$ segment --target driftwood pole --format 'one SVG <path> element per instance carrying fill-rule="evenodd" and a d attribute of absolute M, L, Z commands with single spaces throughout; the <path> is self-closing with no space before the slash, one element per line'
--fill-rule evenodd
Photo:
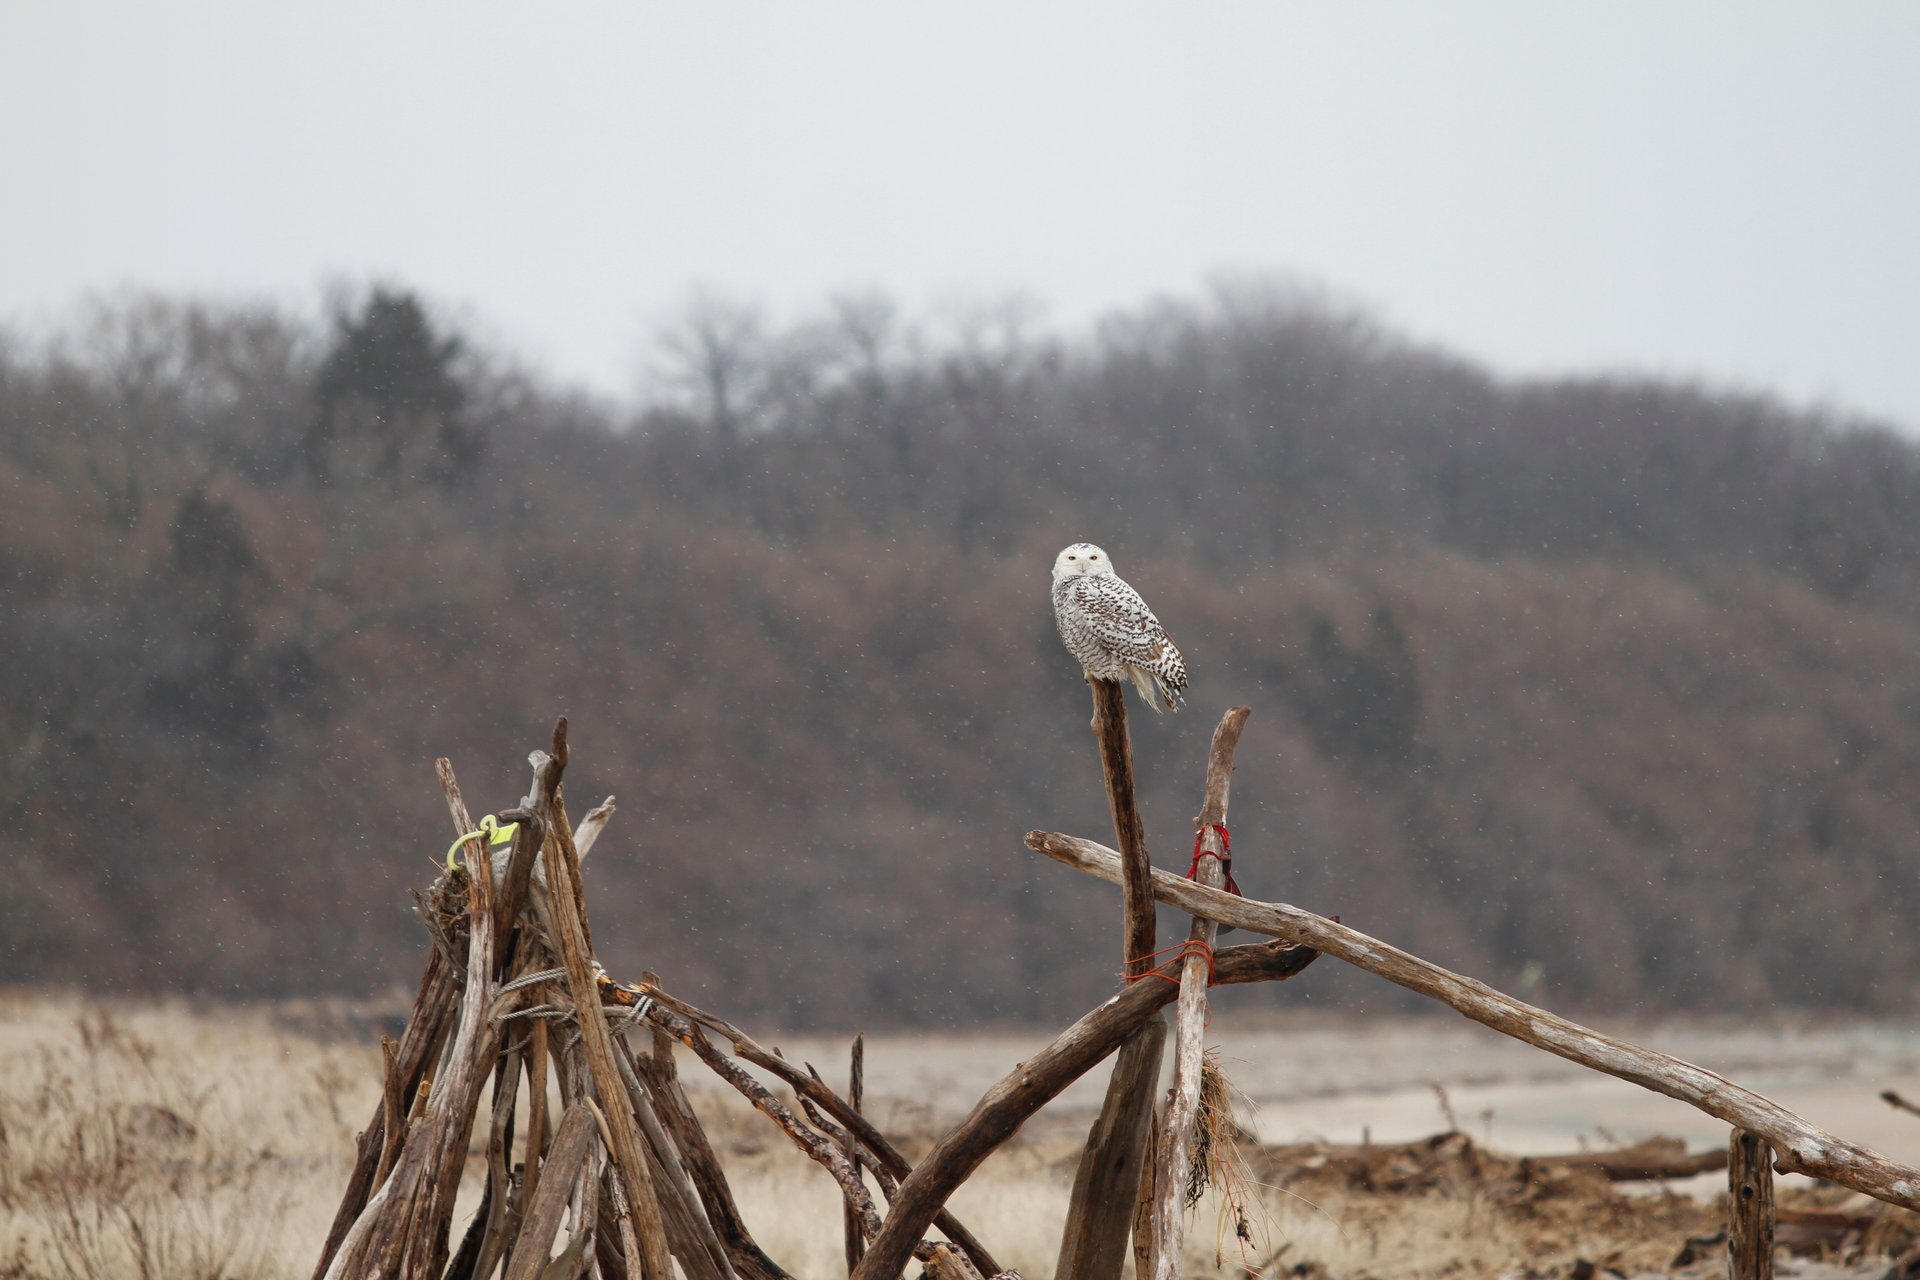
<path fill-rule="evenodd" d="M 1777 1169 L 1832 1180 L 1893 1204 L 1920 1211 L 1920 1171 L 1825 1132 L 1767 1098 L 1700 1067 L 1587 1028 L 1440 967 L 1340 923 L 1287 904 L 1249 901 L 1156 869 L 1151 880 L 1158 899 L 1255 933 L 1292 940 L 1441 1002 L 1483 1025 L 1579 1064 L 1683 1101 L 1733 1126 L 1750 1130 L 1773 1147 Z M 1116 884 L 1122 880 L 1120 855 L 1092 841 L 1034 830 L 1025 837 L 1029 849 Z"/>
<path fill-rule="evenodd" d="M 652 1053 L 635 1059 L 659 1108 L 659 1115 L 681 1156 L 682 1163 L 737 1274 L 745 1280 L 792 1280 L 756 1243 L 744 1224 L 716 1152 L 701 1126 L 680 1083 L 674 1061 L 672 1037 L 657 1022 L 653 1024 Z M 658 976 L 645 970 L 642 981 L 657 987 Z"/>
<path fill-rule="evenodd" d="M 1195 1121 L 1198 1116 L 1211 953 L 1218 924 L 1212 920 L 1196 914 L 1189 931 L 1190 953 L 1181 960 L 1173 1083 L 1153 1168 L 1152 1280 L 1179 1280 L 1187 1191 Z M 1226 712 L 1213 734 L 1200 814 L 1195 820 L 1201 853 L 1212 857 L 1196 857 L 1194 872 L 1201 885 L 1219 889 L 1227 879 L 1223 860 L 1229 853 L 1218 828 L 1225 828 L 1235 751 L 1251 708 L 1235 706 Z"/>
<path fill-rule="evenodd" d="M 1163 1019 L 1154 1018 L 1143 1024 L 1119 1050 L 1100 1114 L 1089 1134 L 1075 1177 L 1055 1275 L 1083 1280 L 1118 1280 L 1124 1265 L 1135 1200 L 1143 1185 L 1142 1171 L 1152 1131 L 1153 1107 L 1166 1031 Z M 1156 939 L 1155 905 L 1149 881 L 1151 866 L 1136 794 L 1123 684 L 1090 677 L 1095 734 L 1114 832 L 1124 860 L 1122 965 L 1130 983 L 1153 968 Z"/>
<path fill-rule="evenodd" d="M 711 1066 L 714 1060 L 704 1055 L 682 1031 L 687 1024 L 708 1028 L 726 1039 L 737 1057 L 770 1073 L 792 1087 L 798 1098 L 816 1105 L 856 1137 L 863 1150 L 863 1164 L 887 1182 L 904 1180 L 914 1169 L 903 1154 L 858 1111 L 832 1091 L 811 1070 L 804 1070 L 763 1046 L 739 1028 L 658 988 L 650 978 L 645 987 L 637 989 L 609 981 L 602 988 L 602 1000 L 630 1006 L 643 997 L 655 1000 L 657 1007 L 646 1016 L 655 1028 L 693 1049 Z M 934 1222 L 985 1277 L 995 1276 L 1002 1268 L 975 1236 L 948 1211 L 941 1209 Z M 726 1071 L 715 1069 L 725 1079 L 733 1079 Z"/>
<path fill-rule="evenodd" d="M 1122 683 L 1090 678 L 1094 712 L 1092 726 L 1097 741 L 1112 822 L 1123 863 L 1123 961 L 1128 979 L 1138 978 L 1152 968 L 1156 941 L 1155 903 L 1150 883 L 1151 864 L 1145 841 L 1144 824 L 1137 805 L 1132 755 Z"/>
<path fill-rule="evenodd" d="M 1774 1273 L 1775 1214 L 1772 1152 L 1764 1138 L 1738 1127 L 1731 1132 L 1728 1156 L 1730 1211 L 1728 1234 L 1730 1280 L 1772 1280 Z"/>
<path fill-rule="evenodd" d="M 845 1244 L 845 1254 L 849 1275 L 857 1267 L 865 1251 L 865 1238 L 861 1230 L 861 1222 L 850 1203 L 843 1206 L 843 1228 Z M 851 1047 L 848 1104 L 856 1113 L 862 1109 L 864 1098 L 864 1033 L 855 1036 Z M 849 1128 L 845 1143 L 845 1149 L 858 1177 L 862 1167 L 860 1151 L 853 1131 Z"/>
<path fill-rule="evenodd" d="M 665 1225 L 647 1164 L 643 1158 L 636 1119 L 616 1063 L 612 1041 L 589 959 L 591 953 L 584 926 L 578 858 L 561 793 L 556 789 L 547 816 L 543 861 L 558 950 L 564 966 L 591 1078 L 607 1115 L 616 1175 L 625 1193 L 624 1217 L 630 1216 L 641 1256 L 628 1259 L 629 1268 L 637 1268 L 644 1280 L 672 1280 Z M 553 755 L 564 768 L 568 755 L 565 718 L 555 724 Z"/>

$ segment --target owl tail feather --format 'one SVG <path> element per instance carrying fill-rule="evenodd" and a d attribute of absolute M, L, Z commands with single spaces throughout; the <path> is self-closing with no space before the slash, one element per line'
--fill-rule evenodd
<path fill-rule="evenodd" d="M 1157 673 L 1151 672 L 1136 666 L 1128 665 L 1126 670 L 1144 702 L 1157 713 L 1166 712 L 1178 712 L 1183 704 L 1181 692 Z"/>

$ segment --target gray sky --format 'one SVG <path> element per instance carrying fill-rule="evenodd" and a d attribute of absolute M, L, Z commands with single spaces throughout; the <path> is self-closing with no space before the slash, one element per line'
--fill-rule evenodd
<path fill-rule="evenodd" d="M 562 3 L 95 4 L 26 0 L 0 8 L 0 319 L 33 332 L 91 294 L 126 286 L 315 303 L 324 279 L 390 277 L 482 316 L 485 336 L 558 376 L 621 395 L 634 389 L 650 327 L 698 282 L 794 313 L 838 289 L 881 287 L 917 309 L 1023 290 L 1063 329 L 1162 292 L 1191 292 L 1221 268 L 1297 273 L 1367 304 L 1391 325 L 1513 372 L 1627 368 L 1776 390 L 1887 416 L 1920 431 L 1920 4 L 1612 3 L 1037 3 Z"/>

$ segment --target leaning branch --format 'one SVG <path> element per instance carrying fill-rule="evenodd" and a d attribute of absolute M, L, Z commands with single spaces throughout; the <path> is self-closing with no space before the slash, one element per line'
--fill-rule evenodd
<path fill-rule="evenodd" d="M 647 1016 L 654 1027 L 694 1047 L 669 1015 L 676 1015 L 693 1026 L 711 1029 L 727 1040 L 736 1056 L 775 1075 L 844 1126 L 872 1158 L 878 1172 L 895 1179 L 904 1179 L 913 1171 L 910 1162 L 867 1118 L 818 1078 L 761 1045 L 741 1029 L 665 992 L 655 981 L 645 981 L 634 987 L 608 980 L 603 981 L 600 991 L 602 1001 L 631 1007 L 644 997 L 653 1000 L 655 1007 Z M 1003 1270 L 979 1240 L 948 1211 L 942 1210 L 935 1223 L 985 1277 Z"/>
<path fill-rule="evenodd" d="M 1176 997 L 1173 984 L 1149 980 L 1133 983 L 1084 1016 L 988 1091 L 965 1120 L 948 1132 L 901 1183 L 879 1235 L 869 1241 L 868 1251 L 850 1280 L 893 1280 L 905 1268 L 916 1244 L 947 1199 L 984 1159 L 1014 1134 L 1027 1119 L 1105 1057 Z M 1216 984 L 1277 980 L 1295 975 L 1316 957 L 1312 948 L 1271 943 L 1236 946 L 1216 954 Z"/>
<path fill-rule="evenodd" d="M 1165 1109 L 1153 1178 L 1152 1280 L 1178 1280 L 1185 1223 L 1184 1215 L 1195 1124 L 1199 1109 L 1205 1026 L 1208 1017 L 1207 970 L 1217 928 L 1216 922 L 1196 913 L 1190 926 L 1188 947 L 1179 967 L 1173 1083 Z M 1211 857 L 1195 856 L 1194 874 L 1205 886 L 1219 888 L 1225 881 L 1226 842 L 1219 832 L 1225 829 L 1235 752 L 1251 708 L 1230 707 L 1213 732 L 1200 814 L 1195 819 L 1199 842 L 1195 848 Z"/>
<path fill-rule="evenodd" d="M 1190 912 L 1257 933 L 1284 938 L 1332 956 L 1442 1003 L 1500 1032 L 1590 1068 L 1681 1100 L 1731 1125 L 1759 1135 L 1773 1148 L 1779 1170 L 1824 1178 L 1905 1208 L 1920 1209 L 1920 1171 L 1819 1129 L 1769 1099 L 1698 1066 L 1595 1031 L 1525 1003 L 1329 919 L 1287 904 L 1252 902 L 1155 869 L 1151 878 L 1156 897 Z M 1121 882 L 1120 855 L 1093 841 L 1036 830 L 1025 837 L 1031 850 L 1113 883 Z"/>

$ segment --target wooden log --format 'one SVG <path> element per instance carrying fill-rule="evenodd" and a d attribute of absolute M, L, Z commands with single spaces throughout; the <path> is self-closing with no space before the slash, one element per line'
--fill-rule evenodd
<path fill-rule="evenodd" d="M 493 890 L 490 866 L 478 858 L 467 881 L 469 939 L 456 1028 L 433 1090 L 416 1122 L 411 1123 L 400 1155 L 383 1188 L 382 1208 L 362 1212 L 373 1217 L 364 1238 L 365 1256 L 353 1263 L 354 1274 L 369 1277 L 399 1276 L 406 1280 L 444 1273 L 453 1196 L 464 1161 L 478 1091 L 493 1068 L 499 1033 L 490 1017 L 495 982 L 492 920 Z M 436 763 L 456 829 L 472 830 L 471 820 L 447 760 Z"/>
<path fill-rule="evenodd" d="M 527 1046 L 529 1118 L 523 1154 L 523 1203 L 530 1203 L 536 1191 L 547 1146 L 549 1034 L 547 1021 L 535 1018 Z M 535 986 L 530 993 L 530 1000 L 543 1004 L 544 986 Z"/>
<path fill-rule="evenodd" d="M 745 1280 L 792 1280 L 757 1244 L 742 1219 L 721 1164 L 680 1083 L 673 1062 L 670 1037 L 656 1025 L 654 1054 L 636 1063 L 659 1105 L 658 1113 L 677 1150 L 735 1271 Z"/>
<path fill-rule="evenodd" d="M 400 1097 L 412 1098 L 450 1029 L 461 982 L 456 968 L 444 953 L 437 948 L 429 953 L 415 1000 L 395 1056 Z M 387 1148 L 384 1089 L 382 1099 L 357 1141 L 355 1163 L 314 1270 L 314 1280 L 326 1276 L 344 1237 L 369 1207 L 369 1196 L 380 1183 L 374 1178 L 378 1171 L 383 1179 L 392 1166 L 390 1158 L 383 1166 L 382 1157 Z M 463 828 L 455 834 L 463 834 L 471 828 Z"/>
<path fill-rule="evenodd" d="M 1155 903 L 1150 886 L 1151 863 L 1145 840 L 1144 823 L 1138 808 L 1123 686 L 1117 681 L 1089 679 L 1093 703 L 1092 727 L 1099 751 L 1111 818 L 1125 867 L 1123 890 L 1123 962 L 1130 980 L 1151 970 L 1156 943 Z"/>
<path fill-rule="evenodd" d="M 1772 1280 L 1775 1227 L 1772 1151 L 1762 1137 L 1737 1127 L 1730 1136 L 1728 1167 L 1730 1203 L 1728 1237 L 1730 1280 Z"/>
<path fill-rule="evenodd" d="M 495 1078 L 487 1152 L 487 1182 L 481 1206 L 470 1227 L 468 1238 L 446 1272 L 446 1280 L 469 1280 L 491 1276 L 508 1249 L 518 1228 L 517 1214 L 520 1207 L 513 1202 L 510 1161 L 522 1060 L 519 1052 L 503 1054 Z"/>
<path fill-rule="evenodd" d="M 662 1208 L 671 1251 L 688 1280 L 736 1280 L 735 1273 L 695 1190 L 656 1111 L 654 1100 L 641 1080 L 633 1052 L 623 1037 L 615 1040 L 616 1060 L 644 1140 L 643 1149 Z"/>
<path fill-rule="evenodd" d="M 1163 981 L 1134 982 L 1080 1019 L 990 1089 L 961 1123 L 948 1132 L 900 1185 L 880 1235 L 872 1239 L 853 1280 L 895 1280 L 918 1241 L 952 1192 L 1035 1112 L 1110 1053 L 1176 997 L 1175 987 Z M 1216 954 L 1215 985 L 1284 979 L 1298 973 L 1316 957 L 1311 948 L 1274 944 L 1251 944 L 1224 949 Z"/>
<path fill-rule="evenodd" d="M 393 1194 L 369 1234 L 364 1274 L 370 1277 L 421 1277 L 443 1265 L 450 1214 L 441 1211 L 449 1206 L 465 1153 L 465 1138 L 473 1117 L 474 1093 L 493 1063 L 485 1045 L 489 1030 L 485 1016 L 493 974 L 492 879 L 487 859 L 477 858 L 468 881 L 469 936 L 465 976 L 453 1041 L 426 1107 L 411 1129 L 389 1180 Z M 454 824 L 462 834 L 474 828 L 448 760 L 435 762 Z"/>
<path fill-rule="evenodd" d="M 595 1090 L 605 1105 L 611 1136 L 615 1170 L 624 1190 L 624 1204 L 615 1203 L 632 1214 L 643 1280 L 672 1280 L 663 1216 L 642 1151 L 636 1119 L 628 1103 L 593 972 L 576 855 L 560 789 L 557 785 L 548 811 L 542 854 L 549 902 L 556 933 L 554 941 L 567 972 L 567 983 L 577 1013 L 586 1059 Z M 553 756 L 563 768 L 567 758 L 565 718 L 556 723 Z"/>
<path fill-rule="evenodd" d="M 1101 1110 L 1089 1132 L 1075 1175 L 1055 1275 L 1119 1277 L 1122 1273 L 1146 1164 L 1150 1161 L 1155 1092 L 1168 1031 L 1164 1017 L 1152 1016 L 1119 1047 Z"/>
<path fill-rule="evenodd" d="M 443 1049 L 452 1028 L 463 984 L 460 959 L 441 944 L 435 944 L 420 978 L 420 989 L 396 1054 L 397 1087 L 402 1100 L 413 1100 L 412 1124 L 419 1121 L 426 1074 Z M 368 1192 L 386 1179 L 409 1132 L 403 1128 L 388 1145 L 386 1088 L 382 1088 L 381 1108 L 362 1135 L 348 1186 L 322 1248 L 315 1276 L 327 1275 L 349 1226 L 373 1211 Z M 562 767 L 537 751 L 532 789 L 522 804 L 523 816 L 533 821 L 516 833 L 516 842 L 531 839 L 538 849 L 539 812 L 559 782 Z M 448 763 L 436 763 L 455 835 L 465 835 L 475 827 Z M 507 876 L 507 896 L 513 896 L 520 844 L 515 843 L 515 857 L 502 867 Z M 513 918 L 499 892 L 495 892 L 495 922 Z M 360 1245 L 370 1245 L 374 1223 L 369 1219 Z"/>
<path fill-rule="evenodd" d="M 405 1129 L 406 1105 L 398 1054 L 398 1044 L 383 1034 L 380 1040 L 383 1064 L 382 1093 L 382 1115 L 383 1141 L 374 1177 L 375 1184 L 384 1179 L 398 1155 Z"/>
<path fill-rule="evenodd" d="M 1152 1280 L 1179 1280 L 1185 1221 L 1185 1202 L 1199 1101 L 1208 1005 L 1209 962 L 1217 926 L 1210 918 L 1195 914 L 1188 935 L 1190 947 L 1202 953 L 1185 955 L 1180 966 L 1173 1081 L 1154 1162 L 1153 1195 Z M 1251 708 L 1233 707 L 1224 714 L 1212 736 L 1200 814 L 1195 820 L 1202 852 L 1213 856 L 1196 858 L 1194 873 L 1201 885 L 1218 889 L 1224 884 L 1227 849 L 1217 828 L 1226 824 L 1234 755 Z"/>
<path fill-rule="evenodd" d="M 419 1280 L 444 1274 L 453 1205 L 463 1170 L 480 1089 L 495 1065 L 500 1033 L 490 1015 L 497 986 L 495 933 L 493 915 L 495 890 L 490 862 L 484 853 L 469 863 L 469 935 L 465 984 L 454 1039 L 428 1107 L 426 1134 L 429 1140 L 420 1144 L 426 1156 L 425 1176 L 400 1263 L 403 1280 Z M 454 823 L 474 829 L 449 760 L 437 759 L 436 767 Z"/>
<path fill-rule="evenodd" d="M 642 997 L 653 998 L 663 1011 L 649 1017 L 658 1030 L 667 1031 L 672 1025 L 665 1013 L 676 1014 L 690 1023 L 710 1029 L 728 1040 L 735 1055 L 774 1074 L 846 1127 L 873 1159 L 872 1167 L 882 1180 L 905 1178 L 913 1167 L 901 1152 L 874 1126 L 813 1074 L 803 1070 L 761 1045 L 739 1028 L 660 989 L 657 979 L 651 979 L 637 989 L 609 981 L 602 986 L 603 1000 L 630 1005 Z M 1002 1270 L 981 1242 L 944 1208 L 934 1223 L 959 1248 L 982 1275 L 991 1276 Z M 678 1039 L 678 1030 L 670 1031 Z"/>
<path fill-rule="evenodd" d="M 541 1184 L 533 1196 L 529 1197 L 523 1223 L 507 1263 L 504 1280 L 537 1280 L 545 1267 L 571 1193 L 597 1132 L 588 1108 L 577 1103 L 567 1109 L 557 1127 Z"/>
<path fill-rule="evenodd" d="M 1141 1171 L 1141 1184 L 1134 1197 L 1131 1247 L 1135 1278 L 1150 1276 L 1154 1249 L 1154 1202 L 1153 1198 L 1156 1146 L 1150 1139 L 1145 1145 L 1145 1166 Z"/>
<path fill-rule="evenodd" d="M 881 1230 L 882 1221 L 863 1180 L 836 1144 L 803 1123 L 760 1082 L 712 1045 L 701 1028 L 664 1007 L 656 1007 L 649 1015 L 668 1027 L 675 1038 L 692 1049 L 698 1057 L 780 1128 L 801 1151 L 827 1170 L 841 1187 L 844 1199 L 858 1218 L 863 1234 L 870 1240 Z M 907 1256 L 919 1259 L 933 1275 L 963 1280 L 974 1273 L 955 1247 L 917 1239 L 908 1243 L 900 1264 L 904 1267 Z M 930 1213 L 919 1229 L 923 1230 L 935 1215 Z"/>
<path fill-rule="evenodd" d="M 850 1052 L 848 1104 L 856 1113 L 862 1109 L 864 1093 L 864 1033 L 855 1035 Z M 851 1206 L 843 1205 L 843 1232 L 845 1257 L 849 1274 L 856 1268 L 865 1250 L 865 1238 L 860 1229 L 860 1224 Z M 862 1167 L 861 1156 L 856 1137 L 849 1128 L 845 1141 L 845 1151 L 858 1176 Z"/>
<path fill-rule="evenodd" d="M 1095 1280 L 1120 1280 L 1133 1213 L 1132 1198 L 1139 1191 L 1147 1147 L 1165 1030 L 1155 1033 L 1151 1054 L 1144 1040 L 1125 1046 L 1079 1161 L 1055 1274 Z M 1122 969 L 1128 981 L 1136 981 L 1153 967 L 1157 938 L 1155 907 L 1149 884 L 1150 860 L 1137 801 L 1123 684 L 1089 677 L 1093 709 L 1092 722 L 1116 841 L 1124 856 Z"/>
<path fill-rule="evenodd" d="M 368 1250 L 372 1228 L 379 1220 L 393 1193 L 393 1181 L 389 1178 L 381 1183 L 377 1189 L 368 1199 L 361 1213 L 348 1225 L 348 1229 L 338 1242 L 335 1252 L 320 1280 L 345 1280 L 346 1276 L 360 1276 L 363 1259 Z"/>
<path fill-rule="evenodd" d="M 863 1182 L 841 1150 L 804 1124 L 759 1081 L 715 1048 L 698 1027 L 684 1022 L 672 1032 L 725 1081 L 734 1087 L 759 1111 L 773 1121 L 802 1152 L 827 1169 L 841 1187 L 845 1201 L 858 1218 L 863 1234 L 870 1238 L 880 1229 L 880 1217 Z"/>
<path fill-rule="evenodd" d="M 1454 973 L 1335 921 L 1284 903 L 1254 902 L 1156 870 L 1152 882 L 1156 896 L 1185 910 L 1264 935 L 1287 939 L 1334 957 L 1449 1006 L 1483 1025 L 1579 1064 L 1675 1098 L 1765 1139 L 1775 1152 L 1777 1169 L 1828 1179 L 1890 1203 L 1920 1210 L 1920 1170 L 1891 1160 L 1870 1149 L 1824 1132 L 1785 1108 L 1706 1069 L 1599 1032 L 1517 1000 L 1478 981 Z M 1099 878 L 1121 883 L 1120 855 L 1093 841 L 1035 830 L 1025 838 L 1030 849 Z"/>
<path fill-rule="evenodd" d="M 1689 1155 L 1678 1138 L 1655 1138 L 1620 1149 L 1528 1157 L 1527 1162 L 1537 1167 L 1552 1169 L 1594 1168 L 1609 1180 L 1617 1182 L 1675 1180 L 1726 1169 L 1729 1157 L 1728 1149 L 1720 1147 Z"/>

